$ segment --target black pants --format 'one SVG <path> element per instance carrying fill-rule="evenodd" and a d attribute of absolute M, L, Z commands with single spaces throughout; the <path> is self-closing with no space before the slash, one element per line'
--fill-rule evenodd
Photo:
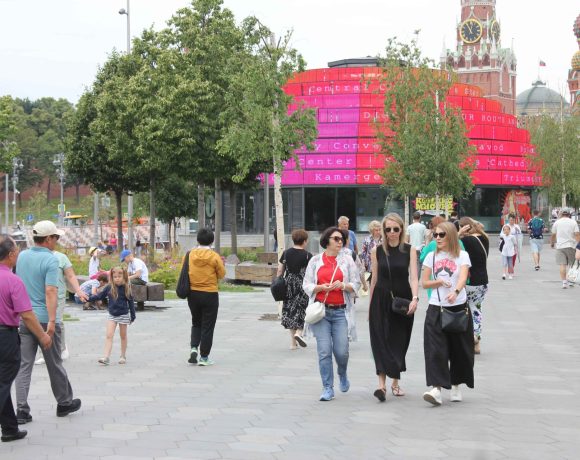
<path fill-rule="evenodd" d="M 21 355 L 20 348 L 20 338 L 17 328 L 9 329 L 0 328 L 0 423 L 3 434 L 11 434 L 18 431 L 18 426 L 10 391 L 12 384 L 18 373 L 20 366 Z"/>
<path fill-rule="evenodd" d="M 429 305 L 426 315 L 424 327 L 424 349 L 427 386 L 438 386 L 448 389 L 453 385 L 465 384 L 471 389 L 474 385 L 474 339 L 471 312 L 469 312 L 468 327 L 465 333 L 446 333 L 441 330 L 440 306 Z M 447 307 L 453 311 L 458 311 L 466 307 L 462 305 L 457 307 Z"/>
<path fill-rule="evenodd" d="M 192 316 L 191 339 L 191 347 L 199 347 L 200 356 L 206 358 L 210 353 L 213 341 L 213 335 L 218 313 L 219 301 L 219 296 L 217 292 L 190 291 L 187 299 Z"/>

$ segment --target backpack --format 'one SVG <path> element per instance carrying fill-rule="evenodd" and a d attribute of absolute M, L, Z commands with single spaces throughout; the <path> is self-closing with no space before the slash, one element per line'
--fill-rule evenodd
<path fill-rule="evenodd" d="M 530 225 L 531 234 L 532 238 L 538 239 L 543 237 L 543 235 L 544 223 L 542 219 L 535 217 L 530 221 L 529 227 Z"/>

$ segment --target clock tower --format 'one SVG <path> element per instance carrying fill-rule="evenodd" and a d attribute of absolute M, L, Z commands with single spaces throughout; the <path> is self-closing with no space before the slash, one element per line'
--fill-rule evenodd
<path fill-rule="evenodd" d="M 441 63 L 442 67 L 456 70 L 460 82 L 479 86 L 482 90 L 485 97 L 498 101 L 503 105 L 506 113 L 516 114 L 516 76 L 517 62 L 513 49 L 501 47 L 501 25 L 496 13 L 496 0 L 461 0 L 461 19 L 457 25 L 457 44 L 455 50 L 449 50 L 444 47 L 441 57 Z"/>

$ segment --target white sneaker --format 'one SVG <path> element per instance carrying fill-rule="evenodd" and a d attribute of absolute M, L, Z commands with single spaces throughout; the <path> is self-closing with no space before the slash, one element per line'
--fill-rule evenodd
<path fill-rule="evenodd" d="M 455 385 L 452 385 L 450 397 L 450 401 L 453 402 L 461 402 L 462 400 L 462 395 L 460 389 L 459 391 L 459 386 Z"/>
<path fill-rule="evenodd" d="M 35 361 L 35 365 L 38 365 L 45 364 L 45 361 L 43 357 L 40 358 Z"/>
<path fill-rule="evenodd" d="M 511 275 L 509 275 L 508 278 L 509 280 L 513 280 L 513 276 Z"/>
<path fill-rule="evenodd" d="M 434 406 L 438 406 L 442 404 L 441 390 L 436 387 L 433 387 L 433 389 L 423 394 L 423 399 L 428 402 L 434 405 Z"/>
<path fill-rule="evenodd" d="M 70 356 L 69 352 L 67 347 L 65 347 L 61 354 L 61 358 L 63 361 L 68 359 Z"/>
<path fill-rule="evenodd" d="M 565 281 L 563 281 L 562 284 L 562 289 L 567 289 L 568 287 L 568 283 Z"/>

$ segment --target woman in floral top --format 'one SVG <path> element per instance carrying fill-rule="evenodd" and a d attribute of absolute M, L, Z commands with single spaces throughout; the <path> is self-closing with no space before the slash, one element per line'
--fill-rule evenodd
<path fill-rule="evenodd" d="M 370 222 L 368 227 L 370 235 L 365 238 L 362 247 L 362 251 L 360 256 L 365 267 L 365 271 L 371 273 L 371 253 L 374 248 L 382 244 L 381 223 L 375 220 Z"/>

